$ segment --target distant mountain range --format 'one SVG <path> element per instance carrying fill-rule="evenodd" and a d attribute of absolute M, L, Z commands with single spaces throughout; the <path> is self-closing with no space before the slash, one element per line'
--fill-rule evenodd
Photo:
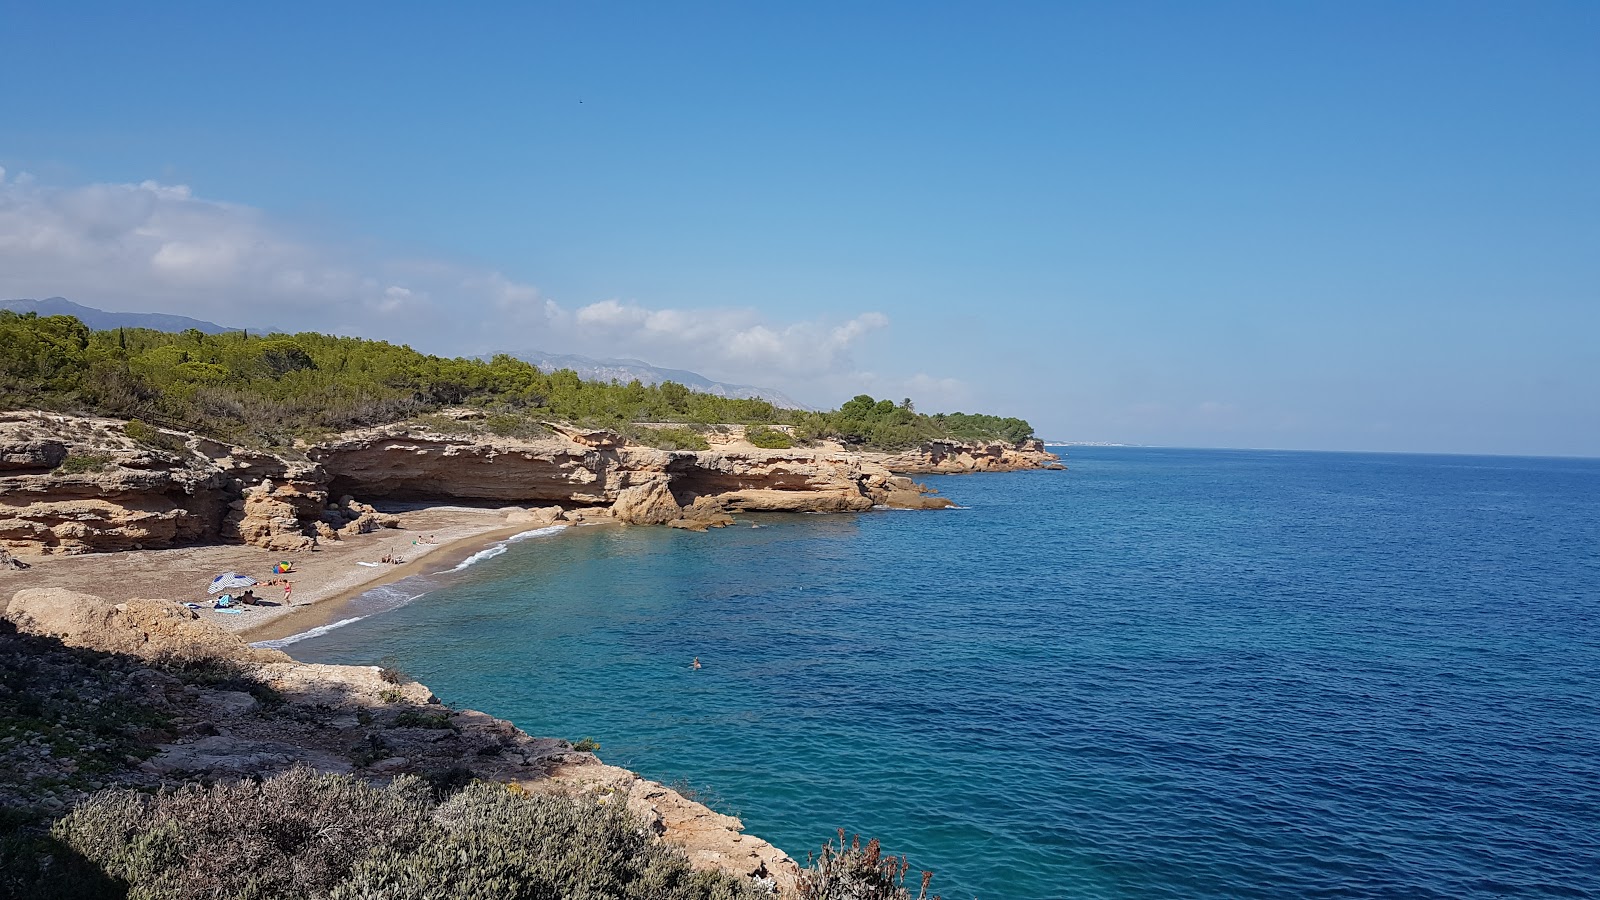
<path fill-rule="evenodd" d="M 613 380 L 624 383 L 637 379 L 644 385 L 654 385 L 666 381 L 672 381 L 694 390 L 719 396 L 737 399 L 763 399 L 779 407 L 793 409 L 812 409 L 773 389 L 714 381 L 691 371 L 657 367 L 636 359 L 598 359 L 572 354 L 553 354 L 535 350 L 511 353 L 517 358 L 531 363 L 547 373 L 565 368 L 572 370 L 585 380 L 608 382 Z"/>
<path fill-rule="evenodd" d="M 648 386 L 671 380 L 695 390 L 719 396 L 738 399 L 760 398 L 780 407 L 794 409 L 811 409 L 773 389 L 717 382 L 691 371 L 656 367 L 635 359 L 600 359 L 568 354 L 553 354 L 530 350 L 511 354 L 549 373 L 563 368 L 571 369 L 585 380 L 629 382 L 636 379 Z M 143 328 L 167 332 L 180 332 L 193 328 L 209 335 L 240 330 L 185 316 L 155 313 L 111 312 L 81 305 L 58 296 L 42 300 L 26 299 L 0 300 L 0 308 L 22 313 L 35 312 L 42 316 L 69 315 L 77 317 L 92 329 Z"/>
<path fill-rule="evenodd" d="M 77 304 L 60 297 L 53 297 L 42 300 L 26 299 L 0 300 L 0 308 L 21 313 L 34 312 L 42 316 L 69 315 L 77 317 L 92 329 L 101 330 L 116 328 L 145 328 L 167 332 L 181 332 L 192 328 L 210 334 L 241 330 L 185 316 L 154 313 L 132 313 L 110 312 Z"/>

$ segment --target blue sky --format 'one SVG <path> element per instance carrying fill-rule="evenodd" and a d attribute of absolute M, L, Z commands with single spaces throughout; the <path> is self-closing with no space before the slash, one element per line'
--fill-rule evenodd
<path fill-rule="evenodd" d="M 980 409 L 1028 417 L 1046 437 L 1176 445 L 1600 455 L 1600 5 L 1574 4 L 686 4 L 522 5 L 102 5 L 23 4 L 6 8 L 0 114 L 0 297 L 64 296 L 94 306 L 187 313 L 230 324 L 343 330 L 449 353 L 526 349 L 634 356 L 831 405 L 860 391 L 915 399 L 921 409 Z"/>

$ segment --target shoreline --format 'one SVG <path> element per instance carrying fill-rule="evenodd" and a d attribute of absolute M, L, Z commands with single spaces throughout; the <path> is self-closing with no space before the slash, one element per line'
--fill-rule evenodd
<path fill-rule="evenodd" d="M 199 618 L 248 640 L 275 640 L 327 623 L 327 616 L 364 592 L 416 575 L 438 571 L 442 561 L 448 567 L 493 544 L 547 523 L 507 521 L 525 508 L 518 506 L 469 506 L 447 503 L 394 507 L 401 527 L 356 535 L 309 552 L 278 553 L 243 544 L 213 544 L 154 550 L 117 551 L 38 558 L 28 570 L 0 572 L 0 592 L 8 593 L 25 588 L 61 588 L 90 592 L 116 602 L 150 598 L 199 603 Z M 278 587 L 268 585 L 258 590 L 264 603 L 233 614 L 210 608 L 206 588 L 214 574 L 234 570 L 266 582 L 274 562 L 291 562 L 292 605 L 284 607 Z M 379 560 L 388 554 L 405 558 L 402 564 L 358 565 Z M 437 536 L 437 543 L 421 543 L 426 535 Z"/>
<path fill-rule="evenodd" d="M 543 527 L 532 523 L 505 525 L 489 530 L 477 531 L 429 546 L 429 551 L 402 564 L 379 568 L 361 567 L 373 573 L 370 577 L 304 604 L 298 604 L 271 619 L 252 621 L 235 632 L 243 639 L 252 643 L 282 640 L 338 621 L 340 611 L 347 609 L 352 601 L 375 589 L 418 576 L 442 576 L 452 572 L 454 567 L 477 553 L 490 549 L 524 533 L 550 527 L 577 527 L 578 523 L 560 523 Z"/>

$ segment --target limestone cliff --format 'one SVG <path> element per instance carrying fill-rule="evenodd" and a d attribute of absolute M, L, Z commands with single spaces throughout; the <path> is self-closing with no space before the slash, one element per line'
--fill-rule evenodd
<path fill-rule="evenodd" d="M 743 512 L 853 512 L 880 506 L 934 508 L 951 505 L 904 476 L 911 473 L 961 473 L 1061 467 L 1041 444 L 933 442 L 901 453 L 858 452 L 835 445 L 779 450 L 760 449 L 734 436 L 704 451 L 666 451 L 639 445 L 614 432 L 555 426 L 555 434 L 535 439 L 443 433 L 406 423 L 348 433 L 300 448 L 293 458 L 236 447 L 181 432 L 163 431 L 142 443 L 129 436 L 126 422 L 39 413 L 0 413 L 0 547 L 20 554 L 120 550 L 220 541 L 247 543 L 278 551 L 313 549 L 317 544 L 396 523 L 357 499 L 477 501 L 559 507 L 555 514 L 613 515 L 624 522 L 702 529 L 730 523 L 729 514 Z"/>
<path fill-rule="evenodd" d="M 214 537 L 227 509 L 225 472 L 197 451 L 184 447 L 175 451 L 156 450 L 139 444 L 124 433 L 122 421 L 30 413 L 0 413 L 0 546 L 24 552 L 75 552 L 163 547 Z"/>
<path fill-rule="evenodd" d="M 394 523 L 350 498 L 330 506 L 326 473 L 314 463 L 233 446 L 186 433 L 145 428 L 142 440 L 130 436 L 128 423 L 119 420 L 32 412 L 0 412 L 0 548 L 24 554 L 74 553 L 158 548 L 219 541 L 247 543 L 278 551 L 309 548 L 319 536 L 326 539 Z"/>
<path fill-rule="evenodd" d="M 907 474 L 958 474 L 1036 469 L 1063 470 L 1059 455 L 1048 452 L 1042 441 L 1030 440 L 1017 445 L 1002 441 L 984 442 L 932 441 L 906 451 L 880 454 L 867 454 L 877 463 L 895 472 Z"/>

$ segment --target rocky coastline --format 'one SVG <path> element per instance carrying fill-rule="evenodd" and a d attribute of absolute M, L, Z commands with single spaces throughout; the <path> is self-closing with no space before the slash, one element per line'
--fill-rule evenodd
<path fill-rule="evenodd" d="M 699 530 L 728 524 L 739 511 L 852 512 L 880 506 L 935 509 L 950 504 L 907 476 L 1060 467 L 1059 459 L 1034 440 L 1025 444 L 933 442 L 898 454 L 862 451 L 831 444 L 785 450 L 761 449 L 734 437 L 704 450 L 661 450 L 635 443 L 614 432 L 553 425 L 551 435 L 529 439 L 441 433 L 419 425 L 400 424 L 347 433 L 278 454 L 232 446 L 190 433 L 146 427 L 141 431 L 120 420 L 25 411 L 0 413 L 0 548 L 18 557 L 236 543 L 285 552 L 308 550 L 399 523 L 370 504 L 380 500 L 496 503 L 523 506 L 529 523 L 612 518 L 628 525 L 668 525 Z"/>
<path fill-rule="evenodd" d="M 673 790 L 597 759 L 562 740 L 532 737 L 484 713 L 447 708 L 423 686 L 381 668 L 301 664 L 280 651 L 252 647 L 236 634 L 256 622 L 224 621 L 176 602 L 195 588 L 157 566 L 153 578 L 117 578 L 120 593 L 83 593 L 119 561 L 180 553 L 166 563 L 194 581 L 230 552 L 339 564 L 345 593 L 395 572 L 354 566 L 352 553 L 373 554 L 433 526 L 430 504 L 475 503 L 471 519 L 442 518 L 446 538 L 462 541 L 503 530 L 598 522 L 706 530 L 745 512 L 858 512 L 880 507 L 932 509 L 952 505 L 909 475 L 1061 468 L 1042 445 L 933 443 L 890 455 L 832 445 L 786 450 L 759 449 L 728 428 L 705 450 L 659 450 L 610 432 L 553 425 L 550 434 L 527 438 L 445 433 L 411 424 L 354 431 L 277 454 L 237 447 L 179 431 L 140 432 L 121 420 L 26 411 L 0 414 L 0 629 L 115 658 L 161 725 L 141 735 L 143 751 L 90 783 L 73 776 L 71 758 L 14 745 L 0 751 L 19 796 L 0 797 L 0 804 L 35 803 L 57 813 L 99 783 L 147 786 L 265 775 L 303 766 L 381 781 L 402 774 L 479 778 L 525 789 L 618 796 L 662 838 L 684 850 L 693 866 L 766 879 L 782 894 L 792 888 L 799 869 L 781 850 L 742 831 L 742 824 Z M 222 679 L 186 678 L 184 671 L 226 671 Z M 412 537 L 411 556 L 435 551 Z"/>
<path fill-rule="evenodd" d="M 783 851 L 744 831 L 739 819 L 718 813 L 670 788 L 604 762 L 564 740 L 531 737 L 507 721 L 444 705 L 425 686 L 378 667 L 304 664 L 277 650 L 255 648 L 175 602 L 154 599 L 113 603 L 97 596 L 60 589 L 24 589 L 0 598 L 0 654 L 29 653 L 20 671 L 96 708 L 126 701 L 138 707 L 141 719 L 128 756 L 111 766 L 94 766 L 58 744 L 38 739 L 0 746 L 0 807 L 55 816 L 98 789 L 115 786 L 146 788 L 269 776 L 304 767 L 382 782 L 404 773 L 455 781 L 478 778 L 530 793 L 551 792 L 619 798 L 650 830 L 685 853 L 695 869 L 716 869 L 769 882 L 781 896 L 792 888 L 799 869 Z M 91 679 L 110 669 L 115 686 L 95 687 Z"/>

